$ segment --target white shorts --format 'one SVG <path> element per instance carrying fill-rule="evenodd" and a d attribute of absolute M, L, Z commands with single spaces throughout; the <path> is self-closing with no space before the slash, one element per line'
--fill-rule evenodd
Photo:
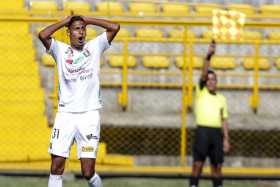
<path fill-rule="evenodd" d="M 49 153 L 55 155 L 67 158 L 69 157 L 71 145 L 75 142 L 77 143 L 77 156 L 80 160 L 80 158 L 96 158 L 96 157 L 100 135 L 100 117 L 99 110 L 90 111 L 81 113 L 77 113 L 57 112 L 54 125 L 52 131 L 49 149 Z"/>

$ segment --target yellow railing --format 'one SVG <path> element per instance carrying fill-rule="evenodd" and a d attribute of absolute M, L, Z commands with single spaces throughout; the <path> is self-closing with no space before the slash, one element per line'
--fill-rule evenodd
<path fill-rule="evenodd" d="M 192 98 L 192 94 L 193 82 L 191 81 L 186 82 L 185 80 L 188 75 L 188 79 L 192 81 L 193 73 L 193 43 L 203 43 L 205 44 L 211 41 L 208 39 L 185 39 L 185 43 L 183 39 L 175 39 L 155 38 L 151 39 L 137 38 L 128 38 L 123 39 L 125 40 L 120 39 L 115 41 L 124 42 L 124 50 L 128 50 L 127 45 L 128 42 L 171 42 L 175 43 L 178 42 L 183 43 L 184 47 L 184 53 L 183 55 L 184 63 L 182 71 L 182 92 L 187 94 L 182 95 L 187 95 L 188 107 L 192 106 L 193 99 Z M 252 88 L 252 96 L 250 100 L 250 105 L 255 112 L 258 107 L 258 92 L 260 87 L 259 84 L 260 73 L 259 70 L 259 63 L 258 63 L 260 56 L 260 44 L 275 44 L 280 42 L 263 40 L 263 41 L 248 40 L 246 41 L 232 42 L 216 41 L 219 43 L 251 44 L 252 42 L 255 47 L 254 61 L 255 61 L 253 70 L 254 74 L 253 73 L 254 82 Z M 122 95 L 120 95 L 120 103 L 122 107 L 126 108 L 128 106 L 124 106 L 124 104 L 128 104 L 127 97 L 128 97 L 127 93 L 127 89 L 129 85 L 133 86 L 133 83 L 129 84 L 127 81 L 127 77 L 129 72 L 127 69 L 127 61 L 129 53 L 128 51 L 124 52 L 123 51 L 125 62 L 123 65 L 122 78 L 123 76 L 122 83 L 122 91 L 123 89 Z M 190 61 L 188 68 L 185 67 L 187 61 L 188 57 Z M 239 74 L 239 75 L 235 73 L 235 75 L 241 76 L 245 74 L 243 73 Z M 241 86 L 237 86 L 236 85 L 237 89 L 243 87 Z M 187 55 L 187 49 L 189 49 L 189 55 Z M 248 86 L 242 86 L 245 88 L 248 88 Z M 273 77 L 277 77 L 276 73 Z M 269 75 L 263 75 L 268 77 Z M 188 74 L 186 72 L 187 69 Z M 166 72 L 166 76 L 168 76 Z M 233 88 L 236 86 L 232 86 Z M 249 75 L 244 75 L 247 76 Z"/>

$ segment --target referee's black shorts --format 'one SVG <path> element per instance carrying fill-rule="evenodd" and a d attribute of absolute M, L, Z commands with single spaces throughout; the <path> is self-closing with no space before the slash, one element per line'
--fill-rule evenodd
<path fill-rule="evenodd" d="M 223 144 L 223 140 L 222 129 L 220 128 L 205 127 L 201 126 L 198 125 L 195 134 L 195 138 L 193 148 L 193 155 L 194 161 L 202 161 L 204 162 L 207 157 L 208 156 L 209 156 L 211 165 L 215 165 L 222 164 L 224 160 Z"/>

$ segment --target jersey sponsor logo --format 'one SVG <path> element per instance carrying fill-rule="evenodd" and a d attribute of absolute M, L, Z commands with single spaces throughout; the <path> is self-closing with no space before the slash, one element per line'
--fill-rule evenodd
<path fill-rule="evenodd" d="M 83 54 L 85 57 L 89 57 L 91 54 L 88 49 L 85 49 L 83 53 Z"/>
<path fill-rule="evenodd" d="M 83 61 L 86 57 L 83 55 L 80 56 L 76 59 L 74 59 L 73 64 L 77 64 Z"/>
<path fill-rule="evenodd" d="M 88 57 L 91 55 L 91 54 L 88 49 L 85 49 L 79 57 L 75 59 L 72 59 L 73 55 L 73 52 L 67 52 L 68 50 L 66 52 L 67 56 L 66 63 L 71 64 L 77 64 L 83 61 Z"/>
<path fill-rule="evenodd" d="M 93 68 L 88 68 L 90 69 L 85 69 L 81 70 L 80 74 L 83 74 L 93 72 Z"/>
<path fill-rule="evenodd" d="M 85 69 L 82 67 L 80 67 L 76 69 L 72 68 L 72 69 L 66 67 L 67 71 L 70 73 L 76 73 L 81 71 Z"/>
<path fill-rule="evenodd" d="M 98 138 L 98 137 L 92 134 L 88 134 L 90 135 L 86 135 L 87 139 L 89 140 L 93 139 L 97 140 Z"/>
<path fill-rule="evenodd" d="M 65 50 L 65 55 L 66 53 L 69 57 L 73 56 L 73 51 L 71 47 L 68 47 L 66 51 Z"/>
<path fill-rule="evenodd" d="M 73 60 L 71 59 L 66 59 L 66 63 L 71 64 L 73 63 Z"/>
<path fill-rule="evenodd" d="M 82 80 L 82 81 L 87 79 L 91 79 L 93 77 L 93 73 L 91 73 L 87 75 L 82 75 L 80 76 L 80 80 Z"/>
<path fill-rule="evenodd" d="M 82 152 L 94 152 L 94 148 L 91 146 L 82 146 Z"/>

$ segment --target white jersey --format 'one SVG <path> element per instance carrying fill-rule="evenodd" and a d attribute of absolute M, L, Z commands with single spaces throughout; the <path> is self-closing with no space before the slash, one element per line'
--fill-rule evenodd
<path fill-rule="evenodd" d="M 84 112 L 92 110 L 100 109 L 102 107 L 101 103 L 100 88 L 99 76 L 100 70 L 100 59 L 103 52 L 110 46 L 107 37 L 106 32 L 105 32 L 94 39 L 87 42 L 81 51 L 73 49 L 71 46 L 65 43 L 52 39 L 50 48 L 49 52 L 55 60 L 57 64 L 59 83 L 58 93 L 59 95 L 58 111 L 65 112 Z"/>

